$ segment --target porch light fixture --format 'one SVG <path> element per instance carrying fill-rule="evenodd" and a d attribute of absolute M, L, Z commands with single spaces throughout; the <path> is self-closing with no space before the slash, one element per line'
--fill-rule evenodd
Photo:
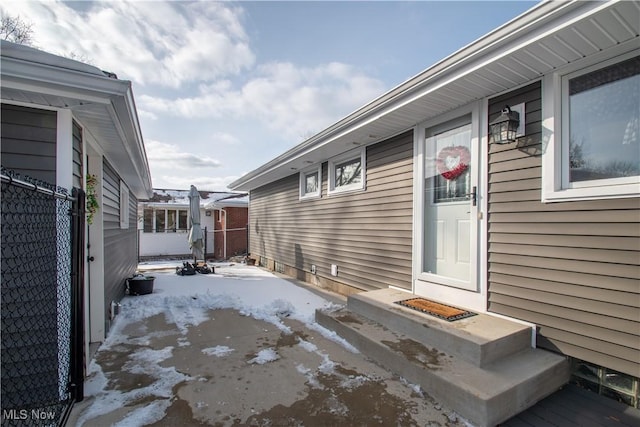
<path fill-rule="evenodd" d="M 520 123 L 520 114 L 516 111 L 512 111 L 509 106 L 505 106 L 500 115 L 489 124 L 489 133 L 492 138 L 493 143 L 501 144 L 505 144 L 516 140 L 518 128 Z"/>

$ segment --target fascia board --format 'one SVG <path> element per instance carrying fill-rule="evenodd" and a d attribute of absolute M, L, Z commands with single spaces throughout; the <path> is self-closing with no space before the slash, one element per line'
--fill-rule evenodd
<path fill-rule="evenodd" d="M 20 59 L 26 62 L 45 64 L 58 68 L 63 69 L 73 70 L 89 74 L 103 75 L 103 71 L 96 67 L 76 60 L 64 57 L 29 46 L 14 43 L 4 40 L 0 40 L 0 49 L 2 52 L 2 56 L 16 59 Z"/>
<path fill-rule="evenodd" d="M 150 175 L 150 170 L 136 111 L 131 90 L 129 90 L 124 96 L 112 98 L 112 106 L 108 107 L 113 121 L 116 125 L 121 141 L 130 161 L 129 168 L 135 171 L 138 179 L 141 184 L 140 190 L 136 192 L 136 197 L 144 199 L 151 197 L 153 193 Z M 122 171 L 118 171 L 122 176 Z"/>
<path fill-rule="evenodd" d="M 586 18 L 584 13 L 575 13 L 570 16 L 563 15 L 561 23 L 555 22 L 548 22 L 544 25 L 531 29 L 527 26 L 520 27 L 517 32 L 511 32 L 508 40 L 502 40 L 477 51 L 468 60 L 457 62 L 455 70 L 443 70 L 433 75 L 424 83 L 416 86 L 401 96 L 397 97 L 392 104 L 375 112 L 371 112 L 370 117 L 362 117 L 359 123 L 353 125 L 352 130 L 371 123 L 421 98 L 428 96 L 452 83 L 508 56 L 535 43 L 551 34 L 564 28 L 572 26 L 575 22 Z M 601 4 L 599 8 L 589 11 L 588 15 L 610 6 L 612 4 Z M 574 8 L 574 12 L 580 12 Z"/>
<path fill-rule="evenodd" d="M 116 102 L 106 108 L 107 109 L 118 132 L 121 146 L 120 149 L 127 153 L 127 162 L 123 165 L 119 162 L 110 162 L 120 176 L 134 177 L 138 182 L 132 189 L 136 197 L 142 199 L 151 197 L 153 195 L 149 169 L 144 151 L 140 149 L 143 142 L 135 137 L 135 130 L 132 128 L 128 112 L 123 106 L 119 105 L 122 102 Z M 109 153 L 105 154 L 109 160 Z M 134 183 L 128 182 L 130 187 Z M 133 175 L 130 171 L 134 171 Z"/>
<path fill-rule="evenodd" d="M 189 204 L 174 203 L 158 202 L 149 202 L 141 201 L 140 203 L 143 207 L 163 209 L 189 209 Z"/>
<path fill-rule="evenodd" d="M 45 64 L 30 62 L 3 56 L 1 62 L 2 85 L 5 86 L 5 80 L 29 84 L 46 91 L 50 87 L 50 90 L 67 91 L 67 96 L 73 96 L 74 98 L 92 100 L 96 102 L 103 98 L 107 98 L 113 95 L 123 95 L 128 89 L 129 81 L 113 79 L 106 76 L 86 73 L 68 69 L 55 67 Z"/>
<path fill-rule="evenodd" d="M 235 201 L 231 200 L 223 200 L 219 201 L 211 202 L 205 205 L 205 209 L 218 209 L 230 207 L 237 207 L 241 208 L 244 207 L 248 207 L 248 201 Z"/>
<path fill-rule="evenodd" d="M 1 78 L 2 82 L 0 87 L 4 88 L 13 89 L 21 91 L 72 99 L 79 101 L 80 104 L 101 104 L 105 105 L 110 103 L 110 98 L 100 94 L 90 93 L 84 90 L 77 88 L 70 88 L 51 83 L 31 80 L 20 77 L 7 75 L 2 73 Z"/>

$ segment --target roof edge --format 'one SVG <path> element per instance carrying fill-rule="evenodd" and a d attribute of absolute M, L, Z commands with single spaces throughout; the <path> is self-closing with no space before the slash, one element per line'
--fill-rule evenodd
<path fill-rule="evenodd" d="M 557 14 L 578 7 L 581 2 L 577 0 L 566 2 L 546 0 L 526 11 L 441 60 L 378 97 L 317 134 L 306 140 L 266 163 L 229 184 L 228 188 L 232 190 L 242 190 L 246 191 L 251 188 L 250 182 L 303 154 L 320 146 L 330 137 L 345 131 L 361 120 L 382 110 L 389 105 L 394 103 L 427 85 L 433 79 L 462 67 L 476 59 L 478 55 L 482 54 L 513 38 L 518 37 L 525 28 L 550 18 L 554 18 Z"/>
<path fill-rule="evenodd" d="M 3 85 L 8 87 L 29 85 L 32 89 L 44 93 L 64 92 L 68 97 L 108 105 L 112 119 L 116 125 L 125 150 L 131 159 L 138 182 L 132 189 L 136 197 L 150 197 L 152 193 L 151 175 L 136 107 L 131 81 L 111 77 L 97 67 L 34 48 L 5 41 L 2 41 L 0 54 Z"/>

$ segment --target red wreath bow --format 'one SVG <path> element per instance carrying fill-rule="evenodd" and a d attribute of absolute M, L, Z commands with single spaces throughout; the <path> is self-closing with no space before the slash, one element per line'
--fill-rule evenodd
<path fill-rule="evenodd" d="M 437 156 L 436 162 L 438 170 L 443 177 L 448 180 L 452 180 L 457 178 L 463 174 L 468 169 L 471 157 L 468 149 L 463 146 L 450 146 L 442 149 Z"/>

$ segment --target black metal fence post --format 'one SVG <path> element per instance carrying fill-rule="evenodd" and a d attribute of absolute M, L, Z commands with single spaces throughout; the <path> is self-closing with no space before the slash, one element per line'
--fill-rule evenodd
<path fill-rule="evenodd" d="M 74 188 L 73 193 L 75 200 L 72 207 L 72 313 L 71 370 L 70 386 L 73 399 L 78 403 L 84 399 L 84 268 L 85 224 L 85 192 L 80 189 Z"/>

